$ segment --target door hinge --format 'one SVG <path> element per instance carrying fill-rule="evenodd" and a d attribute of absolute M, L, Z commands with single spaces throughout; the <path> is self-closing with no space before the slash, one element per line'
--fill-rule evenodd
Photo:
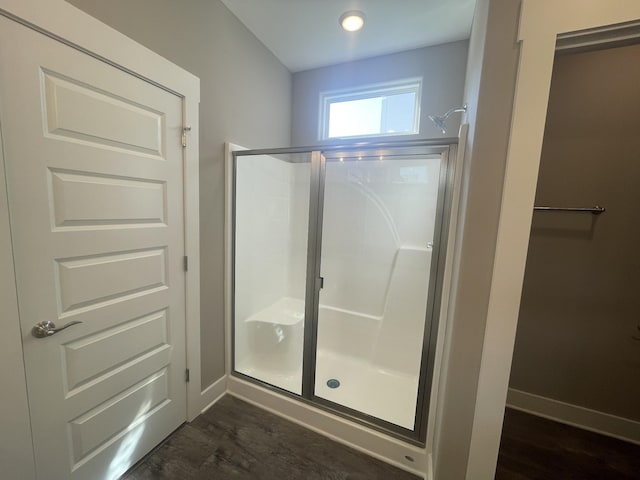
<path fill-rule="evenodd" d="M 185 371 L 185 382 L 188 383 L 190 382 L 190 370 L 187 368 Z"/>
<path fill-rule="evenodd" d="M 185 272 L 188 271 L 188 256 L 184 256 L 183 259 L 183 267 Z"/>
<path fill-rule="evenodd" d="M 183 128 L 182 138 L 181 136 L 182 145 L 183 147 L 187 147 L 187 133 L 191 131 L 191 126 L 187 126 Z"/>

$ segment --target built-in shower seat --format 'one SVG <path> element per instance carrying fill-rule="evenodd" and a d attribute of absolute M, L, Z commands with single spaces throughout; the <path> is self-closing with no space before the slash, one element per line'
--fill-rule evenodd
<path fill-rule="evenodd" d="M 304 300 L 287 297 L 283 297 L 267 307 L 257 312 L 246 319 L 247 327 L 251 351 L 259 358 L 261 368 L 281 373 L 285 372 L 293 373 L 301 367 L 304 326 Z"/>

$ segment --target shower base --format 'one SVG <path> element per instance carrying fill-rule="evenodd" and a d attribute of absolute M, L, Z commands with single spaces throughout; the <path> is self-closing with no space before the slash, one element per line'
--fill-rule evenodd
<path fill-rule="evenodd" d="M 418 378 L 389 371 L 384 371 L 369 363 L 360 359 L 326 350 L 319 349 L 317 353 L 316 380 L 315 395 L 335 403 L 381 419 L 408 429 L 413 429 L 416 406 Z M 302 380 L 302 369 L 287 376 L 265 369 L 261 369 L 259 365 L 245 365 L 236 368 L 239 372 L 294 393 L 300 393 Z M 330 388 L 326 382 L 331 379 L 337 379 L 340 383 L 339 388 Z"/>

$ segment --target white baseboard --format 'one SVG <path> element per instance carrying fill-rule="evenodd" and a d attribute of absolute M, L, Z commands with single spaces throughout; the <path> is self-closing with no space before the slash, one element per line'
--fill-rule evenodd
<path fill-rule="evenodd" d="M 201 404 L 203 407 L 200 413 L 204 413 L 220 399 L 227 391 L 227 376 L 225 375 L 219 379 L 211 385 L 201 392 Z"/>
<path fill-rule="evenodd" d="M 640 445 L 640 422 L 571 404 L 510 388 L 507 397 L 507 407 L 511 408 L 573 426 L 630 442 Z"/>
<path fill-rule="evenodd" d="M 426 480 L 434 480 L 433 467 L 433 457 L 431 453 L 428 454 L 427 469 L 425 477 Z"/>

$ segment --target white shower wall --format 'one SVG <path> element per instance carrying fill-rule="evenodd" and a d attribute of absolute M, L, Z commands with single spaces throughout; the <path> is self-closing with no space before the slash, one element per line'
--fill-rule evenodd
<path fill-rule="evenodd" d="M 385 160 L 341 162 L 328 162 L 326 170 L 322 254 L 322 274 L 325 278 L 325 287 L 322 293 L 322 304 L 375 317 L 383 315 L 396 254 L 400 248 L 426 248 L 433 239 L 436 204 L 438 189 L 440 157 L 433 159 L 409 160 Z"/>
<path fill-rule="evenodd" d="M 237 367 L 255 359 L 256 342 L 261 343 L 249 329 L 256 322 L 246 321 L 253 319 L 257 322 L 272 323 L 273 315 L 259 315 L 284 298 L 304 299 L 306 263 L 306 245 L 307 241 L 310 163 L 293 164 L 267 155 L 238 158 L 236 170 L 235 281 L 235 358 Z M 277 324 L 287 324 L 285 320 L 280 319 Z"/>
<path fill-rule="evenodd" d="M 290 210 L 291 214 L 289 226 L 290 252 L 288 283 L 288 295 L 293 298 L 303 300 L 305 298 L 308 232 L 309 222 L 310 178 L 311 168 L 309 163 L 289 163 L 288 167 L 290 171 L 291 188 L 289 198 Z"/>
<path fill-rule="evenodd" d="M 288 242 L 288 233 L 290 221 L 290 198 L 291 192 L 290 171 L 286 163 L 267 156 L 239 157 L 236 173 L 236 246 L 236 296 L 243 300 L 236 303 L 236 317 L 246 318 L 273 303 L 287 293 L 289 267 Z"/>

